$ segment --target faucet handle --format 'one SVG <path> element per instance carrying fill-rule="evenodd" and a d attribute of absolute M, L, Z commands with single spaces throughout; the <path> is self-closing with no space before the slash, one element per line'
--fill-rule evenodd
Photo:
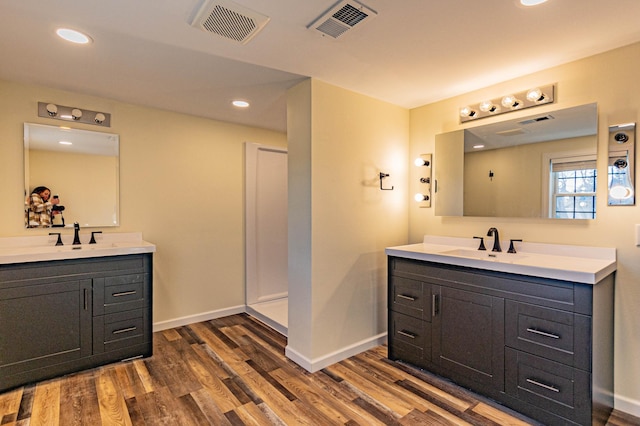
<path fill-rule="evenodd" d="M 524 240 L 520 239 L 510 239 L 510 245 L 508 251 L 508 253 L 516 253 L 516 248 L 515 250 L 514 242 L 521 242 Z"/>
<path fill-rule="evenodd" d="M 61 237 L 61 233 L 57 233 L 53 232 L 55 233 L 49 233 L 49 235 L 57 235 L 57 241 L 55 245 L 58 246 L 62 246 L 63 244 Z"/>
<path fill-rule="evenodd" d="M 480 244 L 477 250 L 486 251 L 486 248 L 484 244 L 484 238 L 482 237 L 475 236 L 472 238 L 476 239 L 480 239 Z"/>
<path fill-rule="evenodd" d="M 91 238 L 89 242 L 89 244 L 96 244 L 95 235 L 96 234 L 100 234 L 103 232 L 101 231 L 92 231 L 91 234 Z"/>

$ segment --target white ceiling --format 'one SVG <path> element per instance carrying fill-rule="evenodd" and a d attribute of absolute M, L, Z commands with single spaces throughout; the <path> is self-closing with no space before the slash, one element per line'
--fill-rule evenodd
<path fill-rule="evenodd" d="M 376 18 L 358 25 L 337 40 L 322 36 L 306 27 L 335 4 L 335 0 L 234 0 L 239 4 L 271 18 L 266 27 L 245 45 L 196 29 L 188 24 L 202 0 L 1 0 L 0 5 L 0 79 L 38 84 L 179 112 L 282 131 L 286 130 L 286 90 L 308 76 L 407 108 L 416 107 L 607 50 L 640 41 L 640 0 L 551 0 L 536 8 L 520 6 L 518 0 L 362 0 L 363 4 L 378 13 Z M 90 46 L 72 46 L 54 36 L 54 29 L 63 26 L 85 31 L 95 40 Z M 228 106 L 231 99 L 240 97 L 252 101 L 251 109 L 239 111 Z"/>

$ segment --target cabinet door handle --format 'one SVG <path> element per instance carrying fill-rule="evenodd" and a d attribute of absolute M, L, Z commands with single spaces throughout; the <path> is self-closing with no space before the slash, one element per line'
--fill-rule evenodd
<path fill-rule="evenodd" d="M 415 301 L 417 299 L 414 297 L 401 294 L 400 294 L 395 295 L 399 298 L 411 301 Z"/>
<path fill-rule="evenodd" d="M 135 326 L 130 327 L 116 330 L 115 330 L 111 333 L 114 334 L 119 334 L 128 332 L 133 331 L 134 331 L 138 328 Z"/>
<path fill-rule="evenodd" d="M 88 308 L 88 291 L 85 287 L 85 289 L 83 289 L 83 298 L 84 310 L 87 310 Z"/>
<path fill-rule="evenodd" d="M 432 317 L 434 317 L 438 315 L 439 313 L 439 295 L 437 294 L 433 294 L 432 299 Z"/>
<path fill-rule="evenodd" d="M 397 332 L 399 333 L 398 334 L 409 338 L 414 339 L 418 336 L 414 334 L 409 332 L 406 332 L 402 330 L 401 330 Z"/>
<path fill-rule="evenodd" d="M 526 331 L 531 333 L 540 335 L 542 336 L 551 338 L 556 339 L 560 339 L 561 336 L 560 336 L 556 334 L 546 332 L 532 328 L 527 328 Z"/>
<path fill-rule="evenodd" d="M 112 293 L 112 296 L 115 297 L 120 297 L 130 295 L 132 295 L 136 294 L 136 290 L 131 290 L 133 291 L 127 291 L 115 293 Z"/>
<path fill-rule="evenodd" d="M 559 393 L 560 391 L 559 389 L 553 386 L 542 383 L 536 380 L 527 378 L 526 380 L 527 382 L 532 384 L 554 392 Z"/>

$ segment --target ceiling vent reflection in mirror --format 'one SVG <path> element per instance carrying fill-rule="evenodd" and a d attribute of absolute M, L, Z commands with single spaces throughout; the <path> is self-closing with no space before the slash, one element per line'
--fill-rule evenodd
<path fill-rule="evenodd" d="M 38 116 L 41 117 L 88 124 L 97 125 L 103 127 L 110 127 L 110 122 L 111 114 L 102 112 L 54 104 L 52 103 L 38 102 Z"/>
<path fill-rule="evenodd" d="M 363 22 L 367 22 L 378 15 L 376 12 L 355 1 L 339 1 L 330 9 L 311 23 L 307 28 L 318 32 L 323 36 L 328 36 L 335 40 L 358 25 L 358 29 Z"/>
<path fill-rule="evenodd" d="M 192 19 L 189 21 L 190 25 L 203 31 L 215 34 L 222 37 L 244 44 L 248 43 L 252 39 L 263 29 L 271 18 L 228 0 L 206 0 L 195 10 Z"/>

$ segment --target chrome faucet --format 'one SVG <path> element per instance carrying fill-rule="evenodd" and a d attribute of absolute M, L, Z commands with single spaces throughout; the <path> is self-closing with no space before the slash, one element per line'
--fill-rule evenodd
<path fill-rule="evenodd" d="M 494 241 L 492 251 L 495 252 L 500 252 L 502 251 L 500 246 L 499 235 L 498 231 L 495 227 L 491 227 L 487 232 L 487 236 L 492 236 L 494 237 Z"/>
<path fill-rule="evenodd" d="M 78 222 L 75 222 L 74 225 L 74 239 L 72 245 L 79 245 L 81 244 L 79 236 L 79 233 L 80 227 Z"/>

